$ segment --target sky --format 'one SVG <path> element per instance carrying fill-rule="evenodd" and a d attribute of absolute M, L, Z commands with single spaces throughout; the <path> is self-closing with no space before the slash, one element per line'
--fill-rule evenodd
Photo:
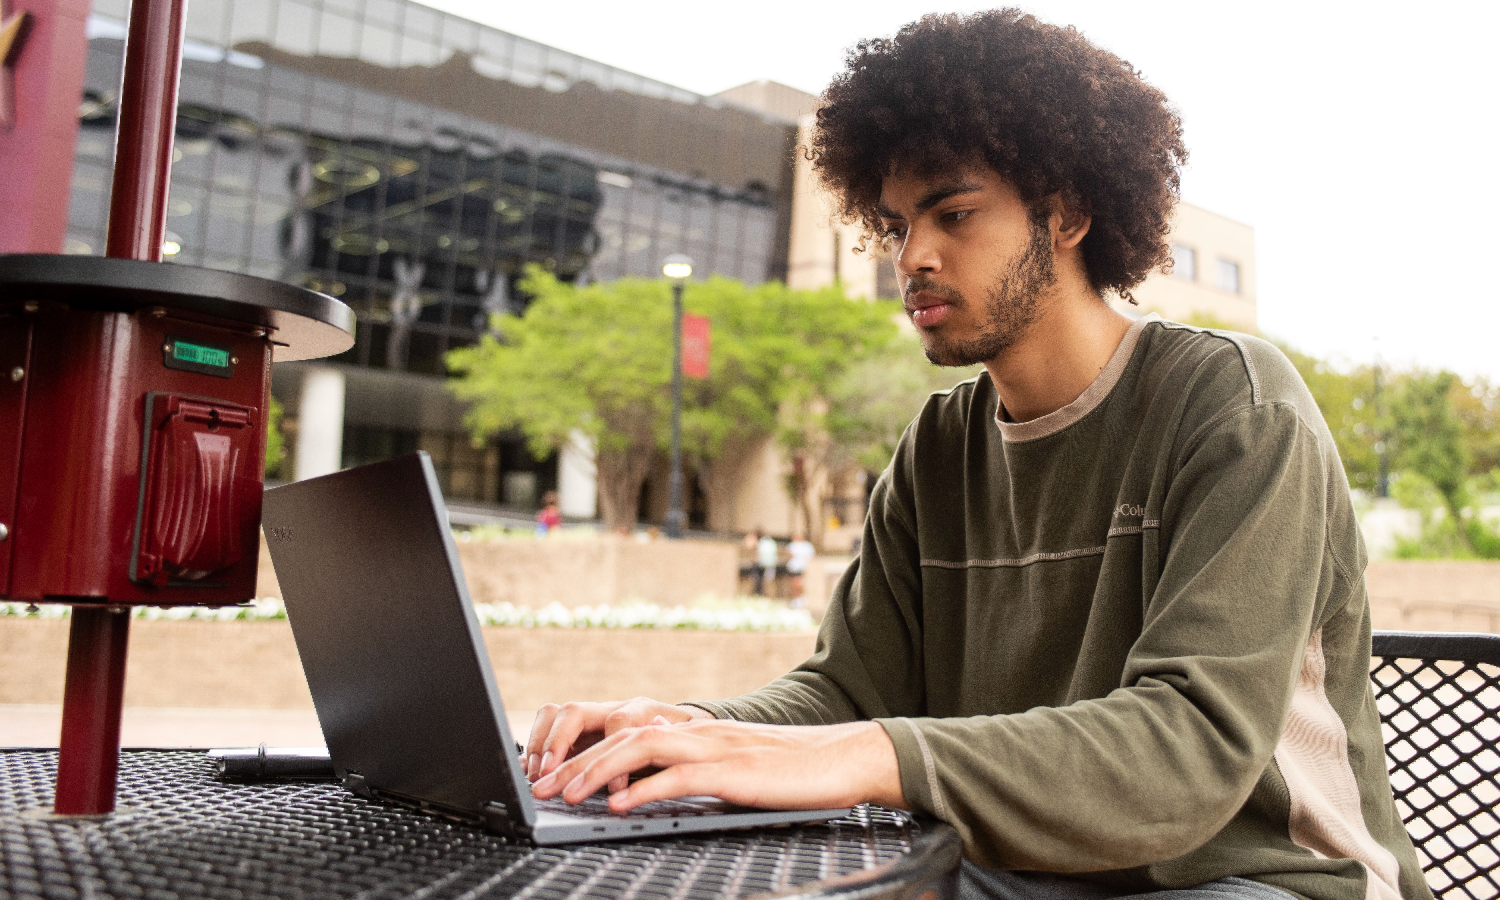
<path fill-rule="evenodd" d="M 1191 159 L 1183 174 L 1182 199 L 1253 226 L 1256 238 L 1257 307 L 1261 332 L 1344 367 L 1379 360 L 1390 367 L 1443 368 L 1500 382 L 1500 285 L 1484 273 L 1495 263 L 1500 209 L 1500 77 L 1494 64 L 1500 3 L 1447 0 L 1417 4 L 1266 0 L 1238 3 L 1162 0 L 1032 0 L 1019 5 L 1046 21 L 1070 25 L 1131 63 L 1167 94 L 1182 116 Z M 860 3 L 778 0 L 716 4 L 662 0 L 514 4 L 463 0 L 423 0 L 430 5 L 590 58 L 707 95 L 763 77 L 818 94 L 843 64 L 844 50 L 863 38 L 888 35 L 926 12 L 966 12 L 983 6 L 866 0 Z"/>

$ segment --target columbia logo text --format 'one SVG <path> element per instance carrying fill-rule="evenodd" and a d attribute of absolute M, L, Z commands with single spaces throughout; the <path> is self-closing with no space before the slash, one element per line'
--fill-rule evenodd
<path fill-rule="evenodd" d="M 1115 515 L 1123 517 L 1140 517 L 1144 515 L 1144 507 L 1140 505 L 1127 504 L 1120 505 L 1115 511 Z"/>

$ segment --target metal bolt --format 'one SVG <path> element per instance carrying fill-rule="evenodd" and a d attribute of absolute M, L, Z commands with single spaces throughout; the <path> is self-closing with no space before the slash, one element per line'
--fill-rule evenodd
<path fill-rule="evenodd" d="M 7 539 L 9 534 L 8 529 L 3 523 L 0 523 L 0 541 L 3 541 Z"/>
<path fill-rule="evenodd" d="M 150 309 L 150 315 L 155 318 L 163 318 L 166 314 L 166 310 L 162 307 L 154 307 Z"/>
<path fill-rule="evenodd" d="M 40 305 L 35 301 L 28 301 L 23 304 L 24 311 L 28 313 L 34 313 L 38 311 Z"/>
<path fill-rule="evenodd" d="M 239 361 L 238 357 L 231 357 L 231 363 L 236 365 L 240 362 Z"/>
<path fill-rule="evenodd" d="M 256 338 L 265 338 L 267 335 L 267 331 L 263 329 L 254 329 L 252 335 Z"/>
<path fill-rule="evenodd" d="M 20 382 L 25 376 L 25 371 L 23 367 L 17 366 L 12 369 L 10 375 L 12 382 Z"/>

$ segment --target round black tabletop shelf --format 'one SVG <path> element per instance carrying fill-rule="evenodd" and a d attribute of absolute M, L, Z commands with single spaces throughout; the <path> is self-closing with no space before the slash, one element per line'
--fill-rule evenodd
<path fill-rule="evenodd" d="M 16 899 L 162 897 L 250 900 L 354 900 L 524 898 L 531 900 L 725 900 L 749 896 L 826 900 L 909 900 L 933 889 L 937 896 L 955 896 L 953 874 L 959 863 L 959 838 L 950 827 L 891 810 L 861 805 L 844 818 L 822 823 L 549 847 L 517 844 L 467 825 L 359 798 L 331 781 L 245 784 L 219 781 L 201 750 L 128 750 L 121 753 L 118 811 L 103 819 L 68 821 L 49 817 L 56 762 L 55 749 L 0 749 L 0 897 Z"/>
<path fill-rule="evenodd" d="M 63 302 L 76 309 L 132 312 L 156 306 L 194 316 L 245 323 L 266 328 L 274 347 L 274 362 L 323 358 L 344 352 L 354 344 L 355 316 L 350 308 L 331 296 L 282 282 L 232 272 L 185 265 L 91 256 L 23 254 L 0 256 L 0 301 L 46 300 Z"/>

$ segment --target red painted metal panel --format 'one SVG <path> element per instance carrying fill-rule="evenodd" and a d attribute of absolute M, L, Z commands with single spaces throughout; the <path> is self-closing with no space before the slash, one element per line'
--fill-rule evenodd
<path fill-rule="evenodd" d="M 14 562 L 9 595 L 14 600 L 152 605 L 232 605 L 254 597 L 256 560 L 253 552 L 196 583 L 175 578 L 168 587 L 132 580 L 138 511 L 143 501 L 142 464 L 147 396 L 154 393 L 198 398 L 246 411 L 255 418 L 255 438 L 242 438 L 224 498 L 234 507 L 236 532 L 225 542 L 257 547 L 264 460 L 264 436 L 260 414 L 268 402 L 271 346 L 248 326 L 221 327 L 183 319 L 169 309 L 159 315 L 78 311 L 43 303 L 33 317 L 32 370 L 26 408 L 26 433 L 13 542 Z M 230 378 L 167 367 L 163 352 L 170 339 L 183 337 L 226 349 L 235 361 Z"/>
<path fill-rule="evenodd" d="M 256 480 L 257 445 L 264 447 L 263 433 L 258 429 L 259 411 L 218 400 L 153 393 L 147 397 L 146 429 L 148 446 L 141 456 L 147 468 L 137 516 L 133 579 L 164 589 L 179 584 L 214 582 L 224 572 L 253 553 L 240 526 L 248 519 L 240 507 L 248 499 L 238 487 Z"/>
<path fill-rule="evenodd" d="M 82 91 L 87 49 L 85 26 L 90 6 L 89 0 L 0 0 L 5 17 L 26 13 L 29 21 L 23 44 L 15 52 L 7 77 L 0 76 L 0 91 L 9 91 L 15 119 L 11 127 L 0 126 L 0 160 L 4 161 L 4 177 L 0 177 L 0 253 L 61 252 L 65 236 L 78 123 L 77 107 Z"/>
<path fill-rule="evenodd" d="M 11 565 L 21 450 L 24 437 L 24 415 L 31 331 L 29 318 L 22 316 L 20 308 L 0 313 L 0 598 L 9 595 Z"/>

